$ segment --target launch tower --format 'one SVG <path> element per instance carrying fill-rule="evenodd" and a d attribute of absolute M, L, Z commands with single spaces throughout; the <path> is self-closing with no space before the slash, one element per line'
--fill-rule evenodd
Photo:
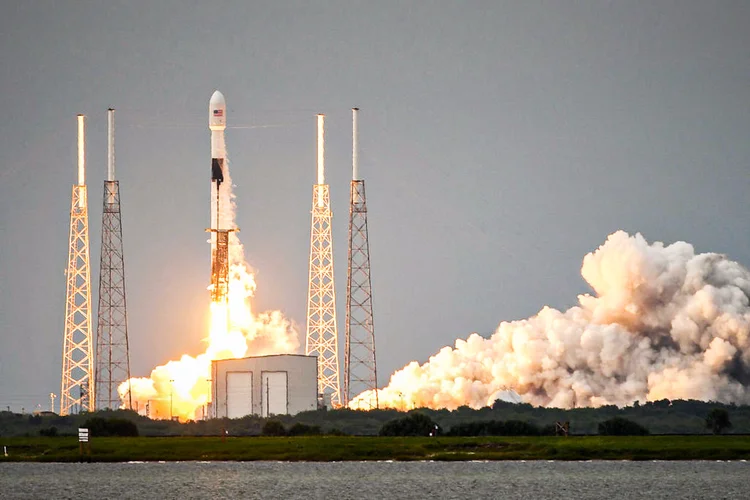
<path fill-rule="evenodd" d="M 92 411 L 95 407 L 95 396 L 92 385 L 94 380 L 93 373 L 91 318 L 90 262 L 89 251 L 87 200 L 87 190 L 85 182 L 85 162 L 84 115 L 78 115 L 78 183 L 72 187 L 72 201 L 70 215 L 69 250 L 66 274 L 66 304 L 60 401 L 60 415 L 67 415 L 79 411 Z"/>
<path fill-rule="evenodd" d="M 336 317 L 331 222 L 332 216 L 330 205 L 329 187 L 325 182 L 324 149 L 324 115 L 320 113 L 317 117 L 317 183 L 313 188 L 309 274 L 307 310 L 306 355 L 318 355 L 318 382 L 319 394 L 325 398 L 330 397 L 331 404 L 337 408 L 342 403 L 339 379 L 338 346 Z"/>
<path fill-rule="evenodd" d="M 119 183 L 115 178 L 114 145 L 114 109 L 108 109 L 108 176 L 104 183 L 98 314 L 97 330 L 95 386 L 97 409 L 116 409 L 120 407 L 118 388 L 121 383 L 126 381 L 130 382 L 130 375 L 124 261 Z M 127 395 L 123 401 L 126 409 L 132 409 L 132 401 L 129 389 Z"/>
<path fill-rule="evenodd" d="M 352 177 L 350 195 L 348 259 L 345 338 L 344 389 L 345 404 L 349 403 L 350 399 L 367 390 L 369 397 L 361 402 L 360 408 L 365 409 L 378 408 L 377 379 L 370 264 L 365 187 L 365 181 L 360 178 L 358 167 L 358 151 L 357 108 L 352 108 L 353 137 L 352 142 Z"/>

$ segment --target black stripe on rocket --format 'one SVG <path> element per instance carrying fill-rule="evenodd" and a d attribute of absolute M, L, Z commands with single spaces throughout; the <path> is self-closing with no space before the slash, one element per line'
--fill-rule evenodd
<path fill-rule="evenodd" d="M 224 158 L 212 158 L 211 176 L 212 174 L 211 180 L 217 182 L 217 186 L 221 184 L 224 180 L 223 173 L 223 168 Z"/>

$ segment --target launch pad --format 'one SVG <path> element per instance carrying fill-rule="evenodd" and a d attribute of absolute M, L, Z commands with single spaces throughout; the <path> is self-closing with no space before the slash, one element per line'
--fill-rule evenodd
<path fill-rule="evenodd" d="M 220 381 L 210 379 L 208 372 L 198 380 L 189 380 L 197 368 L 203 371 L 205 360 L 238 359 L 247 353 L 285 356 L 299 347 L 295 329 L 288 321 L 243 314 L 242 300 L 253 296 L 252 272 L 244 261 L 243 250 L 236 233 L 234 196 L 224 138 L 227 116 L 226 99 L 216 90 L 209 101 L 209 127 L 211 134 L 209 227 L 205 231 L 210 233 L 211 258 L 209 291 L 212 319 L 207 356 L 187 357 L 184 363 L 195 362 L 188 373 L 179 363 L 168 363 L 165 370 L 152 372 L 151 381 L 156 394 L 146 394 L 130 384 L 129 361 L 124 285 L 124 267 L 118 181 L 114 177 L 113 109 L 109 110 L 108 176 L 105 182 L 99 308 L 96 351 L 97 367 L 93 370 L 90 343 L 90 298 L 77 300 L 89 287 L 88 282 L 77 286 L 73 293 L 77 316 L 84 315 L 77 323 L 66 324 L 66 350 L 79 330 L 89 330 L 76 348 L 86 353 L 77 357 L 64 353 L 75 366 L 64 366 L 61 402 L 76 388 L 81 395 L 72 402 L 80 411 L 121 406 L 145 410 L 146 414 L 165 415 L 168 401 L 169 417 L 194 418 L 194 410 L 202 406 L 205 410 L 214 399 L 209 389 Z M 333 271 L 332 216 L 329 186 L 325 183 L 324 115 L 318 115 L 318 146 L 317 181 L 313 186 L 308 287 L 307 328 L 303 358 L 312 360 L 316 374 L 305 379 L 312 382 L 314 406 L 326 401 L 335 408 L 346 404 L 355 391 L 376 390 L 369 259 L 363 179 L 358 178 L 356 160 L 356 112 L 354 108 L 352 205 L 350 212 L 356 218 L 354 232 L 350 226 L 350 267 L 347 288 L 347 339 L 345 395 L 340 385 L 337 318 Z M 85 185 L 81 179 L 74 187 L 72 217 L 86 207 Z M 230 279 L 238 300 L 232 300 L 236 315 L 230 320 Z M 255 344 L 247 332 L 258 331 L 257 325 L 262 325 L 262 339 Z M 76 231 L 76 255 L 88 252 L 88 245 L 79 245 Z M 76 265 L 76 276 L 87 273 L 87 262 Z M 265 414 L 279 413 L 277 406 L 269 402 Z M 66 399 L 61 409 L 69 411 L 72 403 Z M 368 407 L 378 408 L 376 391 L 374 401 Z M 288 398 L 279 396 L 282 403 Z"/>

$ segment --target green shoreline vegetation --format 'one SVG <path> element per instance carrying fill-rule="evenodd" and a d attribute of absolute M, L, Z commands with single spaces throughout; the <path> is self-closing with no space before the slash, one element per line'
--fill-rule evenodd
<path fill-rule="evenodd" d="M 565 409 L 534 407 L 528 404 L 516 404 L 497 401 L 491 406 L 474 410 L 465 406 L 452 410 L 434 410 L 422 408 L 413 410 L 427 416 L 446 432 L 460 425 L 484 421 L 521 421 L 543 429 L 560 422 L 570 422 L 570 434 L 575 435 L 591 435 L 599 433 L 599 423 L 615 418 L 623 418 L 641 425 L 652 434 L 709 434 L 713 432 L 706 427 L 706 417 L 717 408 L 726 411 L 733 427 L 723 433 L 750 434 L 750 405 L 738 405 L 686 400 L 662 400 L 623 408 L 611 407 Z M 260 435 L 267 420 L 258 416 L 249 416 L 237 419 L 215 419 L 183 422 L 148 418 L 129 411 L 103 411 L 63 416 L 45 412 L 31 415 L 0 411 L 0 437 L 38 436 L 55 430 L 58 435 L 77 435 L 77 430 L 91 417 L 127 419 L 136 424 L 139 436 L 220 436 L 226 432 L 231 436 L 249 436 Z M 319 427 L 323 433 L 335 432 L 350 435 L 377 435 L 385 424 L 410 413 L 389 409 L 362 411 L 340 409 L 303 412 L 293 416 L 281 415 L 273 417 L 289 429 L 296 423 Z"/>
<path fill-rule="evenodd" d="M 432 437 L 310 436 L 292 437 L 124 437 L 91 438 L 91 457 L 86 453 L 81 457 L 76 437 L 47 438 L 43 437 L 1 439 L 8 452 L 7 458 L 0 454 L 0 462 L 76 462 L 82 460 L 96 462 L 159 461 L 379 461 L 387 460 L 404 461 L 425 460 L 448 461 L 487 460 L 737 460 L 750 458 L 750 436 L 648 436 L 492 437 Z"/>
<path fill-rule="evenodd" d="M 91 436 L 91 461 L 249 461 L 452 460 L 732 460 L 750 459 L 750 406 L 695 401 L 663 400 L 624 408 L 612 406 L 566 410 L 497 401 L 492 406 L 475 410 L 467 407 L 450 410 L 417 409 L 407 412 L 392 410 L 355 411 L 347 409 L 308 411 L 293 416 L 281 415 L 266 419 L 256 416 L 183 422 L 150 419 L 131 411 L 102 411 L 63 416 L 45 412 L 30 415 L 0 411 L 0 463 L 11 461 L 80 461 L 78 428 L 89 427 Z"/>

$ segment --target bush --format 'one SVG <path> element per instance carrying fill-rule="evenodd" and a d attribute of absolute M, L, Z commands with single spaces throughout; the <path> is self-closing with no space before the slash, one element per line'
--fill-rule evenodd
<path fill-rule="evenodd" d="M 298 422 L 291 426 L 287 434 L 290 436 L 317 435 L 321 435 L 322 433 L 321 428 L 316 425 L 309 425 L 302 423 Z"/>
<path fill-rule="evenodd" d="M 450 429 L 448 435 L 455 436 L 535 436 L 540 434 L 540 429 L 531 423 L 515 420 L 511 420 L 504 422 L 495 420 L 462 423 L 455 425 Z"/>
<path fill-rule="evenodd" d="M 265 422 L 262 428 L 262 434 L 265 436 L 286 436 L 287 432 L 283 424 L 278 420 L 269 420 Z"/>
<path fill-rule="evenodd" d="M 451 427 L 447 434 L 450 436 L 475 436 L 486 435 L 487 429 L 486 422 L 466 422 L 457 424 Z"/>
<path fill-rule="evenodd" d="M 539 434 L 543 436 L 556 436 L 557 434 L 557 426 L 554 424 L 549 424 L 540 428 Z"/>
<path fill-rule="evenodd" d="M 93 417 L 86 420 L 83 427 L 89 429 L 90 437 L 105 437 L 109 436 L 128 437 L 136 437 L 140 434 L 135 423 L 127 419 L 115 418 L 106 419 L 99 417 Z"/>
<path fill-rule="evenodd" d="M 505 422 L 504 431 L 506 436 L 535 436 L 540 434 L 539 428 L 531 423 L 515 420 L 510 420 Z"/>
<path fill-rule="evenodd" d="M 405 417 L 389 421 L 380 428 L 379 436 L 432 436 L 440 433 L 440 429 L 430 417 L 419 412 L 415 412 Z"/>
<path fill-rule="evenodd" d="M 635 422 L 619 417 L 615 417 L 598 424 L 598 432 L 600 435 L 619 436 L 648 435 L 649 433 L 648 429 Z"/>
<path fill-rule="evenodd" d="M 58 435 L 58 428 L 53 426 L 47 429 L 40 429 L 39 434 L 44 437 L 57 437 Z"/>
<path fill-rule="evenodd" d="M 730 420 L 728 411 L 726 409 L 718 408 L 713 408 L 708 414 L 706 418 L 706 428 L 710 429 L 715 434 L 721 434 L 724 430 L 731 429 L 732 425 Z"/>

